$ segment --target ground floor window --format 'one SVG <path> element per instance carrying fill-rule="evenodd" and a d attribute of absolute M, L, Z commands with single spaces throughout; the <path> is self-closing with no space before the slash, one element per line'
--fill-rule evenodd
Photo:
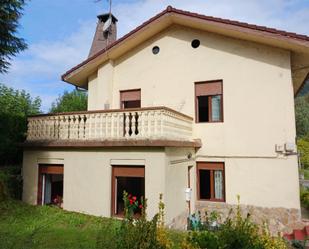
<path fill-rule="evenodd" d="M 112 216 L 124 216 L 124 209 L 123 194 L 125 190 L 129 195 L 134 196 L 140 201 L 145 195 L 145 171 L 144 167 L 122 166 L 113 166 L 112 173 Z M 136 213 L 138 213 L 141 211 L 137 208 Z"/>
<path fill-rule="evenodd" d="M 38 202 L 37 200 L 38 205 L 56 205 L 60 207 L 62 207 L 63 201 L 63 165 L 39 165 L 39 169 L 38 190 Z"/>
<path fill-rule="evenodd" d="M 219 201 L 225 201 L 225 186 L 224 163 L 218 162 L 197 162 L 197 187 L 198 199 L 202 200 Z"/>

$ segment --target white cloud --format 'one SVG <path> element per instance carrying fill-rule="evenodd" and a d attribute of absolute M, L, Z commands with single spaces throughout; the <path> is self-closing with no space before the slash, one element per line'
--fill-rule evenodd
<path fill-rule="evenodd" d="M 52 103 L 64 89 L 73 89 L 70 86 L 60 81 L 60 75 L 87 57 L 91 43 L 93 34 L 95 27 L 95 19 L 89 21 L 83 22 L 77 32 L 70 34 L 61 40 L 49 41 L 43 41 L 34 44 L 30 44 L 28 49 L 23 53 L 12 61 L 12 65 L 8 74 L 1 76 L 0 81 L 6 83 L 15 88 L 20 89 L 24 89 L 29 92 L 34 96 L 40 96 L 42 99 L 42 108 L 44 112 L 48 111 Z"/>
<path fill-rule="evenodd" d="M 123 35 L 164 9 L 169 5 L 181 9 L 208 15 L 237 20 L 301 33 L 309 35 L 309 2 L 300 0 L 250 0 L 246 1 L 242 0 L 175 0 L 138 0 L 124 3 L 115 1 L 113 8 L 113 12 L 119 20 L 118 27 L 118 37 Z M 29 49 L 14 60 L 9 74 L 0 77 L 0 82 L 7 82 L 13 87 L 27 90 L 34 96 L 39 95 L 43 101 L 43 110 L 48 111 L 52 101 L 65 89 L 72 89 L 69 85 L 65 84 L 60 81 L 60 75 L 73 66 L 79 63 L 86 58 L 93 38 L 96 22 L 94 12 L 94 18 L 90 20 L 85 20 L 82 22 L 77 22 L 80 26 L 78 30 L 59 40 L 41 41 L 38 43 L 30 44 Z"/>

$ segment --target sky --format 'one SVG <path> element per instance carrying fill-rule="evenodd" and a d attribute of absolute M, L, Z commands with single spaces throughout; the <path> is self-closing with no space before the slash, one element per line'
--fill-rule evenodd
<path fill-rule="evenodd" d="M 19 35 L 25 39 L 28 45 L 28 49 L 22 52 L 12 59 L 9 72 L 0 76 L 0 82 L 16 89 L 24 89 L 34 97 L 39 96 L 42 100 L 42 111 L 47 113 L 53 101 L 66 90 L 73 91 L 74 87 L 61 81 L 61 75 L 75 65 L 86 59 L 90 48 L 96 25 L 97 15 L 108 11 L 109 5 L 107 0 L 30 0 L 24 10 L 24 14 L 20 21 Z M 118 18 L 117 28 L 119 38 L 142 23 L 163 10 L 169 5 L 178 8 L 202 14 L 246 22 L 309 35 L 309 0 L 113 0 L 112 9 L 113 14 Z"/>

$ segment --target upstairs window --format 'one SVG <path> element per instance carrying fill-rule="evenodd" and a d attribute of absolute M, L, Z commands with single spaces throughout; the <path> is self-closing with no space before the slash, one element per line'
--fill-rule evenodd
<path fill-rule="evenodd" d="M 223 90 L 222 81 L 207 81 L 205 82 L 201 82 L 195 83 L 195 94 L 196 116 L 196 122 L 200 123 L 201 122 L 223 122 Z"/>
<path fill-rule="evenodd" d="M 141 90 L 139 89 L 136 89 L 132 90 L 128 90 L 120 91 L 120 107 L 121 109 L 136 108 L 140 108 L 141 106 Z"/>
<path fill-rule="evenodd" d="M 197 162 L 197 184 L 198 198 L 199 200 L 220 201 L 222 202 L 225 201 L 225 195 L 224 164 L 220 162 Z"/>

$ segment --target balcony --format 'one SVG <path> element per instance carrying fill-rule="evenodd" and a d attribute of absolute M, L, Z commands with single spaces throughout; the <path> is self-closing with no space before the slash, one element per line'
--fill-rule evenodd
<path fill-rule="evenodd" d="M 53 147 L 65 147 L 69 146 L 78 147 L 134 146 L 187 146 L 200 147 L 200 143 L 192 138 L 192 127 L 193 119 L 186 115 L 165 107 L 155 107 L 151 108 L 145 108 L 118 110 L 108 110 L 67 113 L 51 114 L 34 116 L 28 117 L 28 127 L 27 138 L 24 146 Z"/>

